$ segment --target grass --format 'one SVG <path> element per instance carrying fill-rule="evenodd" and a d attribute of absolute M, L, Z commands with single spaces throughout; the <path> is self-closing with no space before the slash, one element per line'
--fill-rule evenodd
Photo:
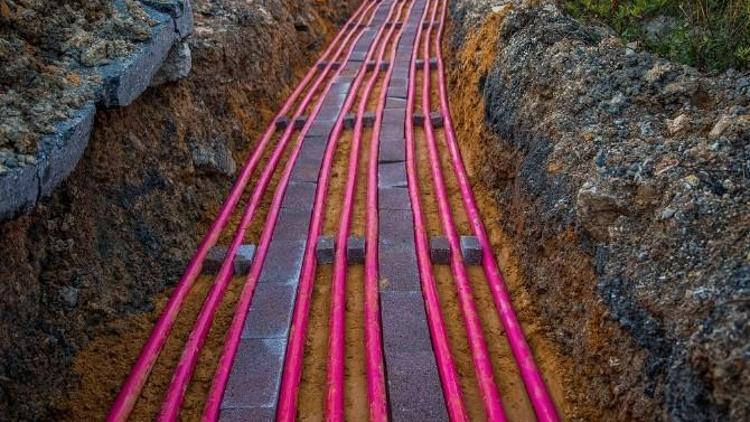
<path fill-rule="evenodd" d="M 678 62 L 693 66 L 705 71 L 723 71 L 730 68 L 745 70 L 750 68 L 750 0 L 563 0 L 566 10 L 574 16 L 580 18 L 596 18 L 605 22 L 630 41 L 637 40 L 656 53 Z M 656 17 L 665 17 L 672 22 L 658 37 L 650 36 L 645 29 L 645 24 Z"/>

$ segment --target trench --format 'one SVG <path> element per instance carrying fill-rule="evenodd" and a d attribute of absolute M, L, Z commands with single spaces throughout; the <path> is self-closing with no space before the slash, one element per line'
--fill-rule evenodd
<path fill-rule="evenodd" d="M 465 86 L 450 84 L 451 111 L 456 122 L 457 135 L 480 211 L 512 297 L 517 314 L 557 409 L 564 419 L 580 414 L 570 399 L 570 381 L 576 377 L 573 363 L 546 338 L 533 295 L 525 287 L 518 255 L 498 221 L 517 218 L 506 210 L 498 209 L 491 190 L 478 178 L 482 139 L 488 137 L 478 102 L 479 92 L 465 92 Z M 171 293 L 166 290 L 158 294 L 153 311 L 115 321 L 118 331 L 98 336 L 78 353 L 73 370 L 82 378 L 63 405 L 66 420 L 102 419 Z M 297 413 L 299 420 L 322 421 L 325 410 L 327 351 L 332 272 L 331 266 L 318 265 L 314 281 L 309 323 L 304 355 Z M 494 376 L 509 420 L 533 420 L 534 415 L 481 266 L 468 268 L 470 284 L 490 353 Z M 350 265 L 347 271 L 346 304 L 345 414 L 347 420 L 367 420 L 367 387 L 364 336 L 364 273 L 362 265 Z M 172 373 L 193 323 L 213 280 L 211 276 L 201 276 L 191 290 L 169 338 L 143 390 L 132 415 L 133 420 L 152 420 L 158 413 Z M 457 366 L 462 391 L 471 420 L 481 420 L 485 417 L 451 271 L 447 265 L 433 265 L 443 314 L 447 327 L 450 347 Z M 199 420 L 235 306 L 245 280 L 234 276 L 221 303 L 187 392 L 181 414 L 183 420 Z M 335 152 L 326 206 L 323 233 L 333 235 L 338 229 L 351 141 L 351 131 L 344 131 Z M 424 131 L 416 129 L 418 175 L 429 235 L 443 234 L 431 176 Z M 453 217 L 460 234 L 470 235 L 471 229 L 452 168 L 443 130 L 436 132 L 442 171 L 445 177 Z M 366 129 L 363 136 L 351 233 L 363 236 L 366 222 L 366 173 L 371 129 Z M 244 243 L 257 244 L 281 173 L 280 168 L 275 171 L 256 216 L 244 237 Z M 239 222 L 242 205 L 248 202 L 251 189 L 258 181 L 257 170 L 218 242 L 228 244 Z M 368 108 L 372 110 L 384 85 L 382 75 L 371 95 Z M 431 102 L 439 105 L 437 72 L 431 72 L 432 83 Z M 279 138 L 278 131 L 263 153 L 262 163 L 267 162 Z M 256 104 L 238 105 L 235 114 L 242 115 Z M 293 143 L 283 151 L 281 162 L 287 162 Z M 309 61 L 294 72 L 300 80 Z M 447 45 L 444 38 L 444 54 L 448 57 L 455 54 Z M 416 86 L 421 86 L 424 72 L 419 71 Z M 255 146 L 249 143 L 242 154 L 250 153 Z M 449 67 L 447 72 L 452 75 L 463 70 Z M 270 123 L 271 113 L 264 113 L 264 123 Z"/>

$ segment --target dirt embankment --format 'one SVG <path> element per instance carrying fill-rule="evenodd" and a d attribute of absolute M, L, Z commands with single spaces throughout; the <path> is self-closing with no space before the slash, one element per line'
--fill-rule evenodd
<path fill-rule="evenodd" d="M 750 414 L 749 318 L 750 314 L 750 175 L 750 77 L 732 71 L 711 77 L 625 45 L 607 28 L 586 26 L 565 15 L 552 3 L 535 1 L 467 0 L 452 3 L 451 83 L 454 116 L 462 139 L 473 142 L 462 146 L 475 182 L 490 187 L 502 212 L 501 224 L 519 260 L 524 289 L 533 297 L 548 335 L 573 362 L 575 371 L 566 375 L 565 392 L 575 419 L 622 420 L 745 420 Z"/>
<path fill-rule="evenodd" d="M 331 33 L 351 11 L 352 2 L 340 0 L 246 2 L 237 0 L 214 1 L 194 0 L 195 30 L 189 44 L 193 52 L 193 73 L 187 80 L 153 89 L 128 108 L 99 113 L 89 147 L 72 176 L 31 214 L 0 225 L 0 239 L 6 247 L 0 248 L 0 336 L 6 340 L 0 343 L 0 414 L 14 420 L 58 419 L 64 415 L 55 407 L 65 399 L 65 391 L 75 388 L 77 380 L 70 367 L 77 351 L 94 337 L 122 329 L 115 321 L 128 315 L 152 310 L 154 297 L 176 282 L 199 239 L 215 213 L 244 157 L 286 93 L 312 61 Z"/>

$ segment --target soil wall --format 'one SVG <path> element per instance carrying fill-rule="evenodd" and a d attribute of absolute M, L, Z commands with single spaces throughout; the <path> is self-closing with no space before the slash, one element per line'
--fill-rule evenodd
<path fill-rule="evenodd" d="M 750 182 L 748 169 L 750 129 L 750 77 L 733 71 L 711 77 L 656 57 L 631 44 L 626 46 L 609 28 L 588 26 L 565 15 L 552 1 L 466 0 L 452 2 L 451 82 L 454 114 L 475 183 L 489 186 L 503 215 L 499 221 L 520 262 L 524 290 L 529 292 L 545 326 L 545 332 L 574 362 L 575 372 L 565 377 L 565 395 L 575 408 L 572 418 L 594 420 L 745 420 L 750 414 L 749 332 L 750 250 Z"/>
<path fill-rule="evenodd" d="M 0 401 L 0 419 L 21 420 L 60 419 L 58 405 L 78 381 L 70 368 L 77 351 L 99 335 L 119 329 L 111 323 L 126 316 L 152 310 L 154 297 L 175 283 L 229 188 L 233 176 L 281 101 L 357 2 L 345 0 L 273 0 L 261 2 L 194 0 L 193 6 L 195 21 L 194 34 L 189 42 L 193 57 L 193 72 L 188 79 L 151 89 L 128 108 L 98 113 L 90 143 L 74 173 L 30 214 L 0 225 L 0 319 Z"/>

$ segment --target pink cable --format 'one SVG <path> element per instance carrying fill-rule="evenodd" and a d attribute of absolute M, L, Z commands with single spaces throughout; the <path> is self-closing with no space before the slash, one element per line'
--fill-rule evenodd
<path fill-rule="evenodd" d="M 432 25 L 429 25 L 423 48 L 423 62 L 424 70 L 422 100 L 423 100 L 424 126 L 437 202 L 444 230 L 451 247 L 451 269 L 464 322 L 478 384 L 488 421 L 505 421 L 506 419 L 494 378 L 493 369 L 483 332 L 481 321 L 474 302 L 468 275 L 461 255 L 459 238 L 448 199 L 449 195 L 446 188 L 432 124 L 429 114 L 431 109 L 430 39 Z M 430 17 L 434 23 L 438 2 Z"/>
<path fill-rule="evenodd" d="M 524 335 L 523 330 L 517 319 L 501 272 L 495 260 L 491 245 L 474 197 L 461 156 L 456 139 L 449 107 L 441 47 L 447 7 L 444 5 L 441 15 L 438 36 L 435 40 L 435 48 L 437 53 L 440 103 L 446 135 L 446 142 L 452 161 L 452 165 L 458 181 L 465 209 L 475 235 L 478 239 L 483 251 L 482 265 L 490 287 L 497 311 L 506 331 L 509 343 L 531 402 L 538 419 L 544 422 L 559 422 L 559 417 Z"/>
<path fill-rule="evenodd" d="M 355 123 L 351 148 L 339 228 L 337 233 L 332 286 L 331 307 L 329 323 L 328 388 L 326 403 L 326 421 L 344 421 L 345 329 L 346 281 L 348 265 L 347 256 L 347 242 L 351 227 L 357 182 L 357 173 L 363 134 L 363 116 L 366 111 L 369 98 L 377 82 L 387 45 L 396 29 L 395 25 L 391 25 L 379 49 L 374 70 L 360 98 Z M 379 395 L 370 397 L 371 413 L 375 413 L 373 420 L 383 420 L 387 419 L 384 383 Z M 368 368 L 368 387 L 371 383 L 372 378 L 385 379 L 379 374 L 370 374 L 371 364 Z M 404 8 L 404 2 L 400 2 L 395 17 L 400 16 Z M 387 89 L 382 89 L 381 102 L 384 108 L 384 99 Z M 365 321 L 365 324 L 376 324 L 379 331 L 379 320 L 374 321 Z M 382 354 L 378 366 L 382 370 Z"/>
<path fill-rule="evenodd" d="M 221 356 L 211 388 L 202 419 L 206 421 L 217 421 L 222 399 L 240 340 L 243 326 L 253 295 L 256 284 L 262 270 L 278 215 L 294 165 L 301 150 L 305 135 L 308 131 L 321 108 L 325 96 L 321 94 L 312 113 L 298 136 L 296 145 L 285 167 L 274 196 L 251 268 L 236 308 L 232 323 L 228 331 L 224 349 Z M 371 3 L 364 8 L 358 20 L 359 25 L 375 3 Z M 353 33 L 349 33 L 339 49 L 339 53 L 350 39 Z M 332 78 L 328 83 L 324 92 L 328 92 L 336 78 Z M 346 60 L 351 56 L 354 46 L 353 42 L 347 53 Z M 339 75 L 343 69 L 342 65 L 335 75 Z M 350 19 L 350 23 L 357 15 L 356 14 Z M 310 92 L 311 98 L 314 90 Z"/>
<path fill-rule="evenodd" d="M 195 280 L 200 274 L 204 260 L 210 248 L 215 244 L 233 212 L 252 174 L 259 163 L 266 147 L 272 138 L 276 128 L 276 121 L 286 114 L 316 73 L 317 67 L 313 67 L 305 76 L 285 102 L 275 117 L 263 133 L 254 151 L 247 161 L 218 214 L 189 263 L 154 327 L 137 360 L 120 390 L 107 417 L 110 422 L 127 420 L 154 365 L 168 337 L 175 320 Z M 328 57 L 333 49 L 345 32 L 343 29 L 321 56 L 321 59 Z M 355 15 L 360 13 L 364 6 L 364 3 Z"/>
<path fill-rule="evenodd" d="M 340 135 L 343 129 L 345 114 L 352 106 L 356 97 L 356 93 L 366 73 L 366 65 L 362 64 L 356 78 L 351 87 L 328 142 L 319 176 L 310 229 L 307 240 L 297 297 L 293 315 L 290 338 L 286 353 L 284 368 L 282 376 L 279 403 L 277 413 L 277 421 L 294 421 L 296 416 L 297 397 L 302 368 L 305 340 L 308 322 L 313 283 L 315 276 L 317 263 L 315 253 L 315 245 L 321 230 L 325 212 L 325 203 L 333 158 Z M 379 44 L 385 26 L 381 26 L 377 32 L 364 63 L 370 63 L 375 47 Z M 392 15 L 397 2 L 393 2 L 389 8 L 388 20 Z"/>
<path fill-rule="evenodd" d="M 210 328 L 216 311 L 220 305 L 232 276 L 234 258 L 239 247 L 244 239 L 246 231 L 254 217 L 281 158 L 295 128 L 290 123 L 277 144 L 256 185 L 222 265 L 191 332 L 168 388 L 159 417 L 159 421 L 167 421 L 176 420 L 189 382 L 191 378 Z M 319 87 L 332 68 L 332 61 L 326 67 L 297 108 L 291 120 L 293 121 L 304 112 Z M 334 62 L 344 50 L 346 39 L 334 56 Z"/>
<path fill-rule="evenodd" d="M 448 342 L 446 329 L 442 314 L 430 257 L 426 231 L 420 197 L 419 183 L 416 166 L 414 130 L 413 124 L 415 100 L 416 62 L 419 48 L 415 48 L 412 53 L 407 101 L 406 118 L 406 155 L 408 187 L 414 216 L 414 235 L 423 296 L 425 300 L 425 307 L 435 356 L 441 381 L 445 401 L 448 413 L 452 421 L 468 421 L 468 418 L 457 373 Z M 415 42 L 415 46 L 419 45 L 422 35 L 424 23 L 429 9 L 426 5 L 422 17 Z"/>

